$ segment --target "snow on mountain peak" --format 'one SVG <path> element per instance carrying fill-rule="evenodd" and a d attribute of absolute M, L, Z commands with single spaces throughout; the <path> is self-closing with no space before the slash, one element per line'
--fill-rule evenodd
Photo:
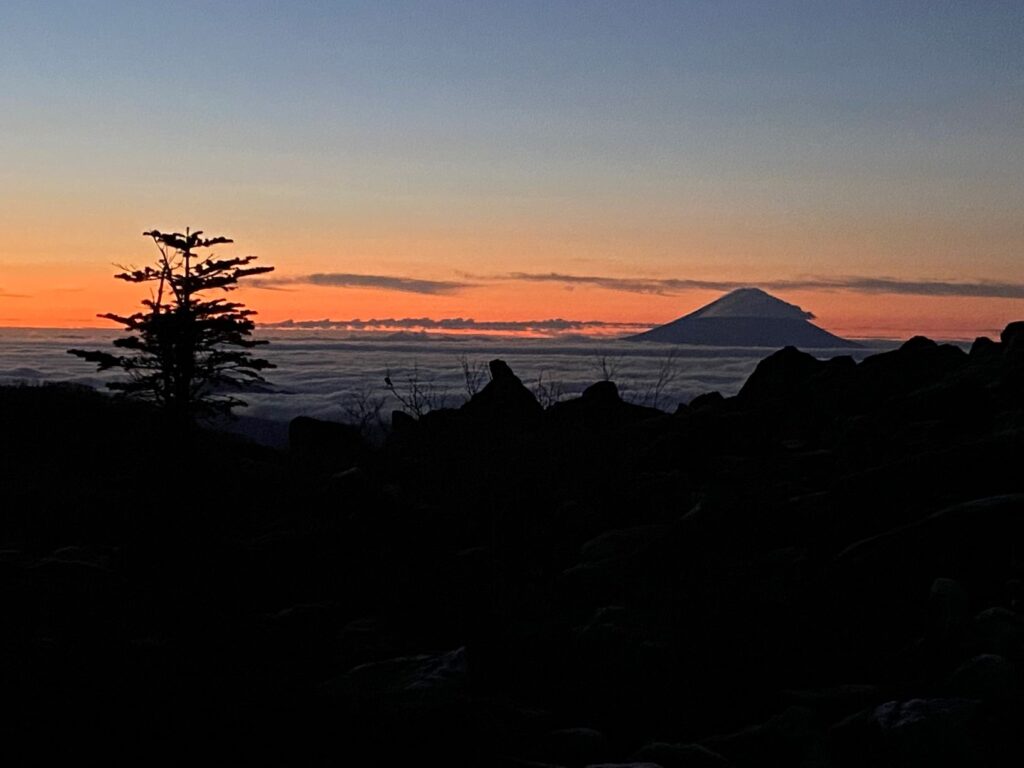
<path fill-rule="evenodd" d="M 756 287 L 749 287 L 735 290 L 688 315 L 687 318 L 767 318 L 805 320 L 813 319 L 814 315 L 793 304 L 785 302 Z"/>

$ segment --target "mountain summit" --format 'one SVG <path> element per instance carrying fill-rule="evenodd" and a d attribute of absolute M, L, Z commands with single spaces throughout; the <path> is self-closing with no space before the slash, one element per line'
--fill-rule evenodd
<path fill-rule="evenodd" d="M 855 343 L 839 337 L 809 322 L 815 316 L 797 306 L 781 300 L 758 288 L 750 287 L 735 290 L 689 314 L 640 334 L 629 337 L 629 340 L 722 346 L 827 348 L 854 347 Z"/>

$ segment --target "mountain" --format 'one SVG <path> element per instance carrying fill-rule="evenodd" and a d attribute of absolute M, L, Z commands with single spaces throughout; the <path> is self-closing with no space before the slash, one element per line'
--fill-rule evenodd
<path fill-rule="evenodd" d="M 827 348 L 856 347 L 856 343 L 834 335 L 808 321 L 815 316 L 795 305 L 783 301 L 758 288 L 750 287 L 735 290 L 689 314 L 640 334 L 629 336 L 627 340 L 722 346 Z"/>

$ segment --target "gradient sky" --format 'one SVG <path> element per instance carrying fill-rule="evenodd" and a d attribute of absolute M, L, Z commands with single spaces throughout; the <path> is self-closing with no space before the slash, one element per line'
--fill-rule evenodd
<path fill-rule="evenodd" d="M 199 228 L 237 240 L 225 253 L 252 253 L 277 267 L 272 284 L 238 292 L 266 321 L 414 317 L 520 321 L 553 317 L 626 323 L 670 321 L 734 285 L 758 284 L 818 315 L 820 325 L 851 335 L 904 335 L 910 331 L 969 338 L 1024 316 L 1024 4 L 1015 2 L 449 2 L 43 3 L 6 1 L 0 7 L 0 326 L 99 326 L 98 312 L 132 310 L 139 288 L 114 282 L 112 263 L 147 264 L 156 252 L 142 230 Z"/>

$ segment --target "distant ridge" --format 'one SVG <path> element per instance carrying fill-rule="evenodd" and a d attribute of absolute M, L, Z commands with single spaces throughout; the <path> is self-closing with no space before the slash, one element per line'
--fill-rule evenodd
<path fill-rule="evenodd" d="M 735 290 L 689 314 L 640 334 L 629 336 L 626 340 L 716 346 L 829 348 L 856 347 L 856 343 L 835 335 L 809 322 L 815 316 L 795 305 L 783 301 L 756 287 Z"/>

